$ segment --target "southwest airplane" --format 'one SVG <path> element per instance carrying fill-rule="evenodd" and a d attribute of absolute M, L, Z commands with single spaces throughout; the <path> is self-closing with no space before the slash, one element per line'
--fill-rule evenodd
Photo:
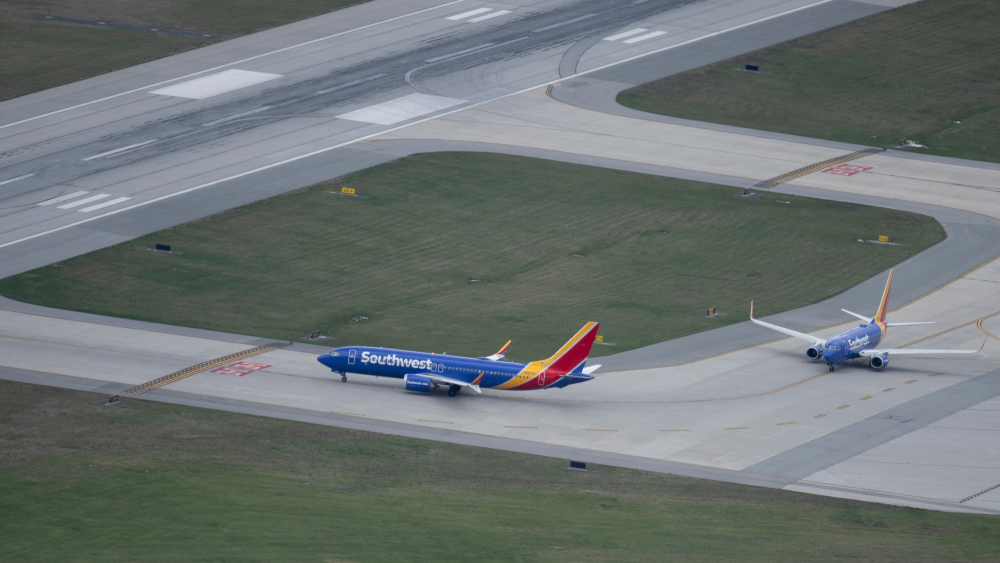
<path fill-rule="evenodd" d="M 753 318 L 753 302 L 751 302 L 751 322 L 808 342 L 812 344 L 806 351 L 807 358 L 814 360 L 824 359 L 827 363 L 830 371 L 834 371 L 835 365 L 860 357 L 867 358 L 869 366 L 875 369 L 882 369 L 888 364 L 890 356 L 952 355 L 959 354 L 981 354 L 981 350 L 952 350 L 875 348 L 885 337 L 888 327 L 925 324 L 934 324 L 930 322 L 890 323 L 886 321 L 887 308 L 893 273 L 890 269 L 889 277 L 876 315 L 871 318 L 842 309 L 846 313 L 864 321 L 858 327 L 838 334 L 827 340 L 761 321 Z"/>
<path fill-rule="evenodd" d="M 482 388 L 522 391 L 547 388 L 560 388 L 594 379 L 591 374 L 601 365 L 585 366 L 600 324 L 590 321 L 550 358 L 525 364 L 501 361 L 509 345 L 510 340 L 495 354 L 486 357 L 472 358 L 372 347 L 341 347 L 318 357 L 318 361 L 343 377 L 341 381 L 347 381 L 347 372 L 402 379 L 407 390 L 429 393 L 433 387 L 448 386 L 448 396 L 456 396 L 465 386 L 480 394 Z"/>

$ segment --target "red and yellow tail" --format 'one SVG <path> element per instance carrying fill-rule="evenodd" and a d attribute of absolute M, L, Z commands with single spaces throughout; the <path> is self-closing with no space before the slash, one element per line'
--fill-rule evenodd
<path fill-rule="evenodd" d="M 875 320 L 880 323 L 886 323 L 886 316 L 888 309 L 888 305 L 893 275 L 893 270 L 890 270 L 889 276 L 885 288 L 879 307 L 875 316 Z"/>
<path fill-rule="evenodd" d="M 596 337 L 599 326 L 599 322 L 589 322 L 581 329 L 553 355 L 547 359 L 536 363 L 549 374 L 558 375 L 569 373 L 587 359 L 589 355 Z"/>

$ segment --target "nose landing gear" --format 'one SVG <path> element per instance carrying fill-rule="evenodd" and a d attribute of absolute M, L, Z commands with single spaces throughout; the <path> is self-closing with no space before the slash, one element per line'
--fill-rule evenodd
<path fill-rule="evenodd" d="M 835 367 L 834 364 L 830 363 L 832 364 L 828 364 L 828 370 L 829 372 L 833 372 L 835 371 Z"/>

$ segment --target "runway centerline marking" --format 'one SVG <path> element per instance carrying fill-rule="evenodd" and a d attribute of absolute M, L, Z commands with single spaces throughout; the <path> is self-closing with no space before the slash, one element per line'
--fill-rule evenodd
<path fill-rule="evenodd" d="M 89 161 L 113 155 L 133 149 L 142 147 L 148 145 L 157 141 L 157 139 L 153 139 L 148 141 L 118 148 L 82 159 L 82 161 Z"/>
<path fill-rule="evenodd" d="M 495 12 L 481 16 L 468 20 L 471 23 L 476 23 L 488 20 L 497 17 L 505 15 L 512 13 L 512 11 L 506 10 L 500 10 Z"/>
<path fill-rule="evenodd" d="M 96 195 L 59 206 L 56 208 L 61 209 L 69 209 L 90 203 L 96 201 L 107 198 L 112 196 L 109 194 L 96 194 Z"/>
<path fill-rule="evenodd" d="M 598 14 L 591 13 L 568 20 L 547 26 L 537 29 L 532 31 L 532 33 L 537 33 L 553 29 L 574 23 L 587 19 L 592 18 Z"/>
<path fill-rule="evenodd" d="M 47 206 L 69 200 L 90 193 L 90 191 L 80 190 L 75 192 L 40 202 L 35 205 L 39 206 Z"/>
<path fill-rule="evenodd" d="M 78 210 L 80 212 L 88 213 L 96 210 L 108 207 L 122 203 L 133 198 L 130 197 L 119 197 L 112 200 L 104 202 L 91 206 Z"/>
<path fill-rule="evenodd" d="M 163 85 L 258 59 L 327 40 L 405 18 L 460 3 L 466 0 L 454 0 L 450 2 L 383 20 L 348 30 L 279 49 L 210 68 L 127 91 L 35 116 L 0 126 L 2 129 L 87 106 L 134 93 L 140 92 Z"/>
<path fill-rule="evenodd" d="M 0 249 L 110 216 L 162 201 L 270 169 L 331 151 L 446 116 L 525 93 L 550 84 L 559 83 L 690 44 L 828 3 L 835 0 L 820 0 L 813 3 L 732 27 L 703 35 L 677 44 L 666 46 L 554 80 L 550 80 L 526 88 L 440 114 L 369 134 L 337 144 L 312 151 L 277 162 L 195 186 L 92 217 L 71 223 L 1 244 Z M 330 38 L 416 14 L 460 2 L 465 0 L 457 0 L 450 3 L 416 12 L 337 34 L 275 51 L 188 75 L 193 76 L 214 70 Z M 72 108 L 65 109 L 6 125 L 0 126 L 2 128 L 65 111 Z M 146 90 L 154 85 L 130 91 L 129 93 Z M 187 77 L 182 77 L 158 83 L 164 84 Z M 125 94 L 117 94 L 103 99 L 110 99 Z M 81 107 L 101 100 L 76 106 Z"/>
<path fill-rule="evenodd" d="M 645 28 L 636 28 L 631 30 L 607 37 L 602 40 L 607 41 L 614 41 L 625 38 L 642 33 L 643 33 L 649 30 Z"/>
<path fill-rule="evenodd" d="M 650 33 L 622 41 L 622 43 L 627 44 L 632 44 L 668 34 L 664 31 L 655 31 Z"/>
<path fill-rule="evenodd" d="M 35 176 L 34 172 L 24 175 L 7 180 L 0 182 L 0 186 L 12 183 Z"/>
<path fill-rule="evenodd" d="M 271 106 L 263 106 L 258 108 L 233 115 L 223 118 L 212 121 L 208 123 L 202 124 L 201 127 L 207 127 L 222 123 L 248 115 L 261 112 L 271 108 Z M 317 93 L 323 93 L 322 91 Z"/>
<path fill-rule="evenodd" d="M 453 21 L 457 21 L 477 15 L 492 11 L 492 8 L 479 8 L 473 10 L 461 13 L 451 16 L 444 18 L 444 19 Z"/>

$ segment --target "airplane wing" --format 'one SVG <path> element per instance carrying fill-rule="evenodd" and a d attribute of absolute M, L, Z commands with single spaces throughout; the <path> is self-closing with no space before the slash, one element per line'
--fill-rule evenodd
<path fill-rule="evenodd" d="M 826 340 L 804 333 L 782 327 L 755 319 L 753 315 L 753 302 L 751 302 L 751 306 L 750 319 L 753 323 L 782 333 L 811 343 L 817 345 L 824 345 Z"/>
<path fill-rule="evenodd" d="M 455 385 L 463 387 L 468 387 L 476 392 L 482 394 L 478 382 L 481 380 L 482 374 L 472 383 L 449 377 L 438 374 L 428 373 L 416 374 L 428 378 L 432 382 L 438 385 L 444 385 L 446 386 Z"/>
<path fill-rule="evenodd" d="M 506 344 L 496 353 L 492 355 L 478 358 L 479 359 L 497 361 L 505 357 L 505 353 L 511 343 L 511 340 L 508 340 Z"/>
<path fill-rule="evenodd" d="M 869 349 L 860 351 L 859 355 L 863 357 L 868 357 L 877 355 L 896 356 L 912 355 L 916 356 L 925 355 L 973 355 L 978 354 L 983 355 L 981 350 L 946 350 L 924 349 L 914 349 L 903 348 L 899 349 Z"/>

